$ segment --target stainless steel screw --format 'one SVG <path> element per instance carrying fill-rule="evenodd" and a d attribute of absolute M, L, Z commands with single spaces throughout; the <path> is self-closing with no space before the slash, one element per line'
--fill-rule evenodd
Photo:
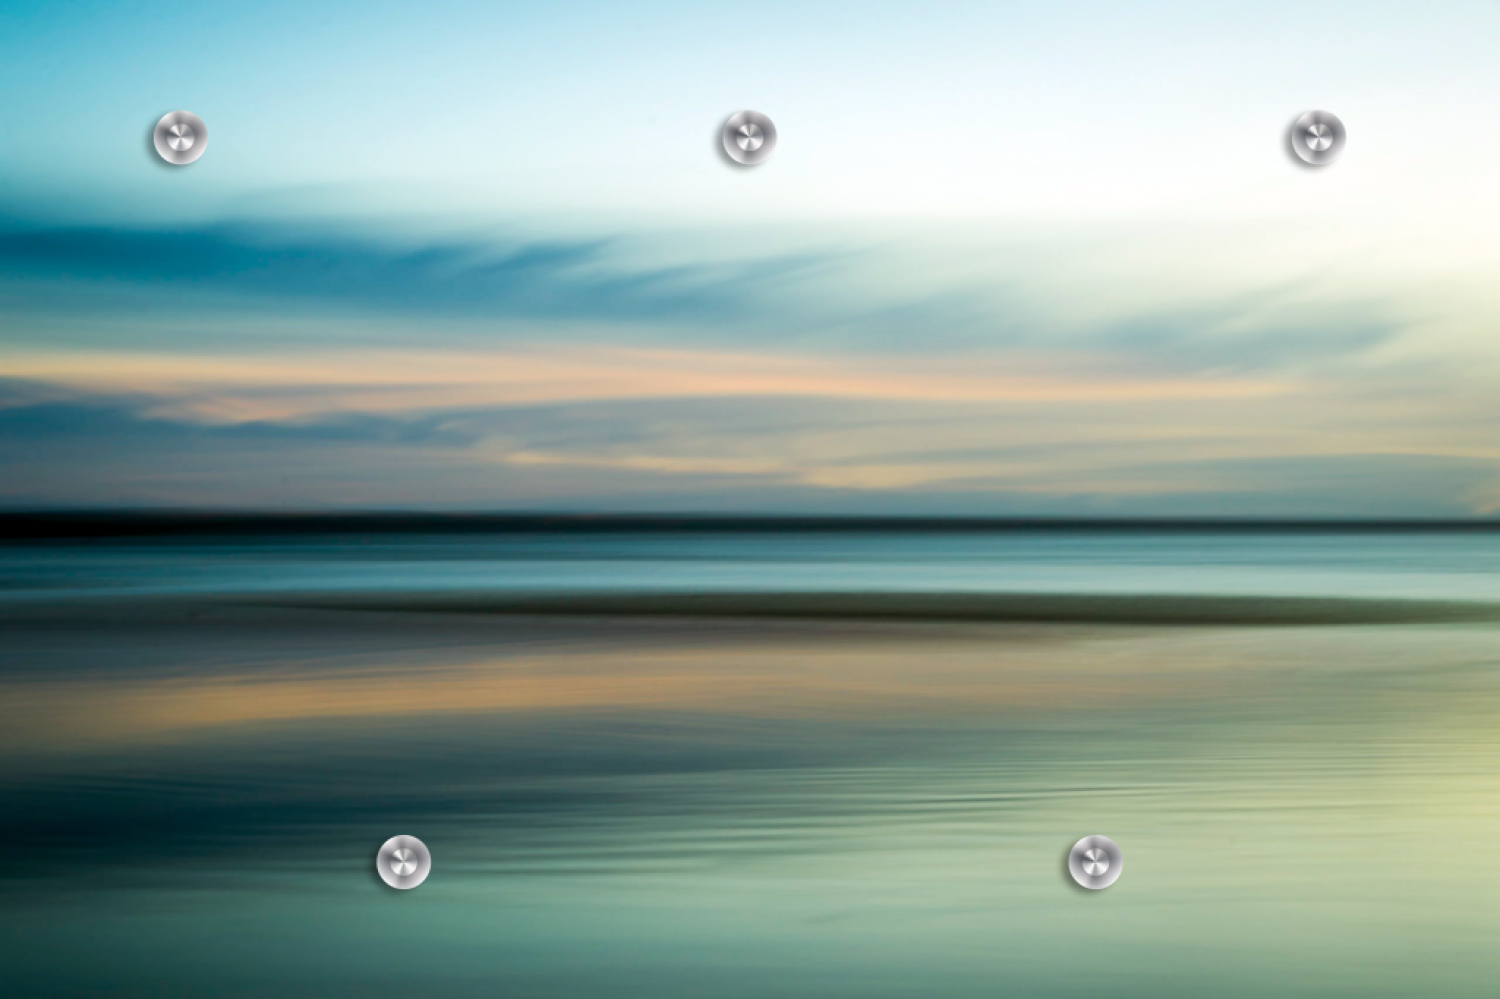
<path fill-rule="evenodd" d="M 154 127 L 153 140 L 156 151 L 167 162 L 176 165 L 185 165 L 193 162 L 204 154 L 207 144 L 207 130 L 202 120 L 195 115 L 185 111 L 175 111 L 163 116 Z"/>
<path fill-rule="evenodd" d="M 431 863 L 430 853 L 421 840 L 409 835 L 398 835 L 386 841 L 379 850 L 377 857 L 377 871 L 386 884 L 399 889 L 410 889 L 422 884 L 430 873 Z"/>
<path fill-rule="evenodd" d="M 1069 856 L 1069 870 L 1075 881 L 1085 888 L 1094 889 L 1106 888 L 1117 880 L 1122 870 L 1122 857 L 1118 846 L 1108 837 L 1092 835 L 1079 840 L 1073 847 Z"/>
<path fill-rule="evenodd" d="M 777 138 L 775 126 L 767 116 L 755 111 L 742 111 L 730 117 L 724 125 L 721 137 L 726 154 L 734 161 L 743 165 L 756 165 L 766 160 L 774 150 Z"/>
<path fill-rule="evenodd" d="M 1310 165 L 1319 166 L 1330 164 L 1340 156 L 1345 139 L 1345 128 L 1338 117 L 1326 111 L 1311 111 L 1298 118 L 1291 129 L 1291 144 L 1298 157 Z"/>

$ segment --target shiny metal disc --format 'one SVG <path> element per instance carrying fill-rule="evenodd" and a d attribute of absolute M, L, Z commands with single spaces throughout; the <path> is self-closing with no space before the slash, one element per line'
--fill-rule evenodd
<path fill-rule="evenodd" d="M 1291 144 L 1298 157 L 1310 165 L 1319 166 L 1331 163 L 1341 154 L 1345 139 L 1345 128 L 1338 117 L 1326 111 L 1311 111 L 1298 118 L 1291 130 Z"/>
<path fill-rule="evenodd" d="M 727 155 L 734 161 L 743 165 L 756 165 L 768 159 L 775 148 L 777 137 L 775 126 L 767 116 L 755 111 L 742 111 L 730 117 L 723 127 L 722 142 Z"/>
<path fill-rule="evenodd" d="M 204 153 L 207 143 L 207 131 L 202 119 L 186 111 L 174 111 L 163 116 L 155 126 L 153 137 L 155 149 L 164 160 L 175 165 L 185 165 L 193 162 Z"/>
<path fill-rule="evenodd" d="M 1080 840 L 1073 846 L 1069 856 L 1069 869 L 1075 881 L 1085 888 L 1094 889 L 1106 888 L 1115 882 L 1122 870 L 1122 858 L 1119 848 L 1110 838 L 1091 834 Z"/>
<path fill-rule="evenodd" d="M 429 851 L 419 838 L 407 835 L 398 835 L 386 841 L 382 846 L 377 856 L 377 871 L 386 884 L 399 889 L 413 888 L 423 883 L 430 872 L 431 860 Z"/>

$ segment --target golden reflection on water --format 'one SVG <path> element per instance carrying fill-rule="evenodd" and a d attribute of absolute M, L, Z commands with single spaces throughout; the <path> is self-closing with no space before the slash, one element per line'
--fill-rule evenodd
<path fill-rule="evenodd" d="M 952 629 L 940 638 L 917 627 L 814 634 L 765 628 L 759 636 L 618 644 L 608 635 L 591 636 L 587 626 L 568 625 L 568 642 L 518 654 L 501 640 L 487 648 L 404 650 L 368 660 L 294 657 L 203 675 L 179 669 L 161 677 L 0 680 L 9 723 L 0 733 L 0 751 L 35 753 L 194 738 L 239 727 L 288 722 L 454 714 L 576 712 L 683 712 L 791 718 L 844 717 L 1070 717 L 1154 709 L 1181 715 L 1251 711 L 1293 719 L 1314 704 L 1331 731 L 1350 721 L 1407 725 L 1430 710 L 1441 714 L 1449 733 L 1490 717 L 1495 630 L 1484 628 L 1154 629 L 1049 627 Z"/>
<path fill-rule="evenodd" d="M 0 700 L 12 707 L 12 723 L 0 736 L 0 750 L 48 751 L 187 737 L 237 726 L 366 717 L 519 712 L 620 711 L 674 711 L 784 717 L 884 715 L 977 715 L 1023 711 L 1086 711 L 1208 696 L 1216 684 L 1216 663 L 1180 653 L 1163 657 L 1161 637 L 1141 632 L 1081 632 L 1076 629 L 971 629 L 971 636 L 939 640 L 897 627 L 885 635 L 809 640 L 770 633 L 750 644 L 720 640 L 665 648 L 590 649 L 586 634 L 563 650 L 520 656 L 476 653 L 457 659 L 452 652 L 407 654 L 404 661 L 378 666 L 301 664 L 298 669 L 264 668 L 212 675 L 57 682 L 31 680 L 0 683 Z"/>

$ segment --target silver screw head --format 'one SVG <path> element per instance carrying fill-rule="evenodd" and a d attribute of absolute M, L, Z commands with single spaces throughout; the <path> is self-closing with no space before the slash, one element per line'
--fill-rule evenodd
<path fill-rule="evenodd" d="M 1299 117 L 1292 127 L 1291 136 L 1292 148 L 1299 158 L 1310 165 L 1318 166 L 1327 165 L 1337 159 L 1342 150 L 1345 139 L 1345 128 L 1338 117 L 1326 111 L 1311 111 Z"/>
<path fill-rule="evenodd" d="M 730 117 L 724 125 L 721 138 L 726 154 L 738 164 L 750 166 L 764 162 L 774 150 L 777 138 L 775 126 L 766 115 L 754 111 L 742 111 Z"/>
<path fill-rule="evenodd" d="M 420 839 L 407 835 L 399 835 L 391 838 L 382 845 L 377 856 L 377 871 L 384 882 L 394 888 L 403 889 L 415 888 L 426 880 L 431 868 L 430 853 Z"/>
<path fill-rule="evenodd" d="M 202 120 L 197 116 L 185 111 L 173 111 L 163 116 L 154 127 L 153 140 L 156 151 L 166 162 L 176 165 L 185 165 L 193 162 L 204 153 L 207 143 L 207 130 Z"/>
<path fill-rule="evenodd" d="M 1118 846 L 1109 838 L 1092 834 L 1081 839 L 1073 846 L 1069 856 L 1069 870 L 1075 881 L 1083 887 L 1091 889 L 1103 889 L 1113 884 L 1118 878 L 1122 869 L 1122 857 Z"/>

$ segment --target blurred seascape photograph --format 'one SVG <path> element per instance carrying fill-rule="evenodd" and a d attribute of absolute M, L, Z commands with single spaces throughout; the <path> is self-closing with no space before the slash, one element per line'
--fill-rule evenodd
<path fill-rule="evenodd" d="M 1491 875 L 1500 797 L 1500 4 L 1289 4 L 711 3 L 68 3 L 10 0 L 0 13 L 0 453 L 0 997 L 564 999 L 1495 999 L 1500 981 L 1500 884 Z M 393 885 L 383 846 L 406 835 L 431 853 L 420 885 Z M 1069 857 L 1091 835 L 1118 847 L 1104 888 L 1081 880 Z M 1315 156 L 1299 154 L 1297 122 L 1338 123 Z"/>

